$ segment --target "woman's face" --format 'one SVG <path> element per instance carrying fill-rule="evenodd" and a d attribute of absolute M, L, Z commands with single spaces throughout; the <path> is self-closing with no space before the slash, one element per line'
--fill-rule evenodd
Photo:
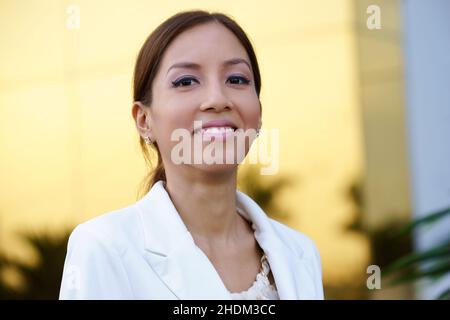
<path fill-rule="evenodd" d="M 225 27 L 218 23 L 210 23 L 194 27 L 182 33 L 169 45 L 164 54 L 157 73 L 152 84 L 152 102 L 148 112 L 152 140 L 157 142 L 166 170 L 173 166 L 172 150 L 180 141 L 171 141 L 171 136 L 174 131 L 181 128 L 186 129 L 193 140 L 196 135 L 200 135 L 202 150 L 211 143 L 208 139 L 208 134 L 218 133 L 213 130 L 208 131 L 194 130 L 194 121 L 200 121 L 204 124 L 213 120 L 226 120 L 232 122 L 237 128 L 245 130 L 259 128 L 261 115 L 260 103 L 255 89 L 253 74 L 248 56 L 244 48 L 234 34 Z M 191 162 L 188 166 L 199 168 L 205 170 L 213 170 L 236 169 L 238 164 L 196 164 Z M 225 144 L 229 137 L 222 140 L 224 157 L 228 154 L 236 152 L 236 148 Z M 193 147 L 192 152 L 202 152 Z M 244 153 L 248 152 L 248 145 Z"/>

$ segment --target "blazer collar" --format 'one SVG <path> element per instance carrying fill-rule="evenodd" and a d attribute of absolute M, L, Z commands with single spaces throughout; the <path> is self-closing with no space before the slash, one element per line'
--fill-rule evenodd
<path fill-rule="evenodd" d="M 150 265 L 176 297 L 183 300 L 188 299 L 231 299 L 229 293 L 215 268 L 204 252 L 196 245 L 191 234 L 183 222 L 164 187 L 164 181 L 157 181 L 145 196 L 136 203 L 143 226 L 145 257 Z M 303 258 L 303 251 L 293 250 L 288 244 L 283 242 L 265 213 L 252 199 L 240 191 L 236 190 L 238 213 L 252 223 L 252 227 L 255 231 L 255 237 L 259 245 L 266 254 L 273 274 L 280 299 L 310 299 L 315 297 L 314 284 L 312 280 L 310 260 Z"/>

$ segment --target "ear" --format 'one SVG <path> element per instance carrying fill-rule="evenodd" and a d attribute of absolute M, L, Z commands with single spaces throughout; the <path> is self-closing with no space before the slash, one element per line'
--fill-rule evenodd
<path fill-rule="evenodd" d="M 132 115 L 135 121 L 136 127 L 139 133 L 142 138 L 149 137 L 154 142 L 153 132 L 152 127 L 153 129 L 153 123 L 151 111 L 151 108 L 139 101 L 133 102 L 132 111 Z"/>

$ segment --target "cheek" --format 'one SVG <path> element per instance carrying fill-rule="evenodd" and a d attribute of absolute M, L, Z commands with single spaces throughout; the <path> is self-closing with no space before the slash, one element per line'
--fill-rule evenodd
<path fill-rule="evenodd" d="M 169 153 L 172 147 L 178 143 L 176 141 L 172 141 L 172 137 L 174 133 L 178 134 L 176 131 L 177 129 L 184 128 L 188 129 L 188 126 L 186 122 L 186 115 L 174 112 L 167 112 L 162 115 L 156 119 L 157 123 L 154 127 L 155 131 L 154 133 L 160 147 L 160 151 L 163 153 Z"/>
<path fill-rule="evenodd" d="M 170 137 L 173 131 L 178 128 L 190 128 L 192 120 L 193 108 L 193 103 L 189 97 L 183 96 L 163 87 L 162 81 L 160 82 L 155 82 L 153 89 L 154 94 L 153 97 L 153 104 L 154 108 L 153 119 L 155 131 L 154 134 L 161 139 L 161 143 L 165 140 L 170 140 Z"/>
<path fill-rule="evenodd" d="M 172 135 L 176 129 L 184 128 L 185 129 L 190 130 L 195 115 L 192 106 L 187 103 L 187 101 L 175 101 L 175 99 L 171 99 L 163 104 L 159 104 L 154 110 L 153 119 L 154 135 L 158 143 L 159 148 L 163 158 L 165 161 L 169 161 L 172 150 L 179 142 L 177 141 L 172 141 Z"/>
<path fill-rule="evenodd" d="M 170 139 L 170 134 L 176 129 L 180 128 L 184 128 L 189 129 L 192 125 L 193 118 L 195 111 L 191 102 L 186 99 L 180 99 L 172 98 L 166 100 L 164 104 L 160 104 L 155 110 L 155 129 L 158 129 L 162 135 L 166 137 L 160 136 L 166 140 L 167 134 Z"/>
<path fill-rule="evenodd" d="M 257 128 L 261 115 L 261 111 L 259 101 L 257 97 L 253 97 L 247 99 L 240 104 L 240 113 L 245 125 L 245 129 L 252 128 Z"/>

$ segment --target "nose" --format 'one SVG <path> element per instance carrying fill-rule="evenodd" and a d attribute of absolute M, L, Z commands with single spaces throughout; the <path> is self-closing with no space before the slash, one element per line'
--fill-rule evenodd
<path fill-rule="evenodd" d="M 211 111 L 220 112 L 226 109 L 231 109 L 233 106 L 231 101 L 224 91 L 224 88 L 219 83 L 209 85 L 206 91 L 206 97 L 200 108 L 203 111 Z"/>

